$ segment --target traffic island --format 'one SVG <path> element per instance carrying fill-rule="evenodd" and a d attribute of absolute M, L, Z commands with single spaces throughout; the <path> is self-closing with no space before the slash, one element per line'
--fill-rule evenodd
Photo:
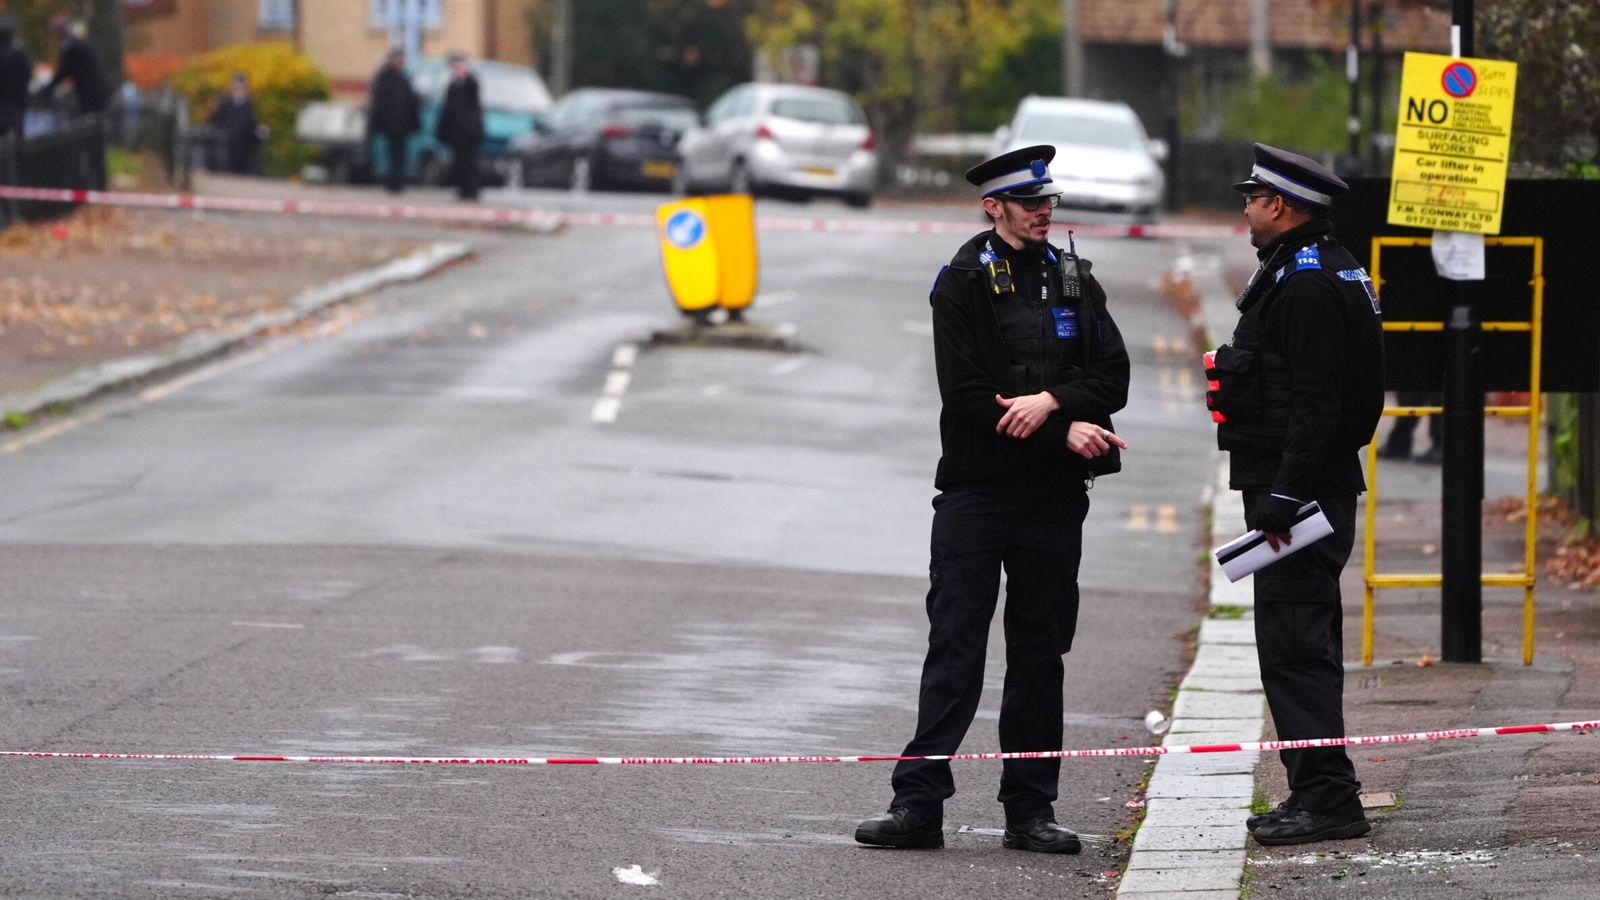
<path fill-rule="evenodd" d="M 796 327 L 790 323 L 763 324 L 740 320 L 732 320 L 719 323 L 691 319 L 672 327 L 653 331 L 648 343 L 653 346 L 683 346 L 763 350 L 793 353 L 801 352 L 803 348 L 796 339 Z"/>

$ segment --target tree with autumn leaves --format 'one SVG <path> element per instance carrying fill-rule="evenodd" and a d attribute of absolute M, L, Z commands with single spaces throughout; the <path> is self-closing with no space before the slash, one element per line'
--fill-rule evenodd
<path fill-rule="evenodd" d="M 862 103 L 880 137 L 884 155 L 890 164 L 900 158 L 914 133 L 971 127 L 970 100 L 976 98 L 993 106 L 987 115 L 978 110 L 979 127 L 990 128 L 1007 120 L 1017 101 L 1029 93 L 1059 93 L 1060 10 L 1058 0 L 754 0 L 746 31 L 758 52 L 775 53 L 789 46 L 810 45 L 818 47 L 820 83 L 850 92 Z M 1042 35 L 1051 51 L 1041 72 L 1016 72 L 1015 59 L 1037 49 Z M 1002 89 L 996 92 L 996 77 L 1003 77 Z"/>

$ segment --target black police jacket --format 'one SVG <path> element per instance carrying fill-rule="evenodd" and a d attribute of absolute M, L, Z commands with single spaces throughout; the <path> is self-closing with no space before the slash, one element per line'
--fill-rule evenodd
<path fill-rule="evenodd" d="M 1319 218 L 1290 230 L 1259 251 L 1262 264 L 1239 301 L 1241 317 L 1232 339 L 1216 353 L 1219 387 L 1217 406 L 1228 418 L 1218 426 L 1218 447 L 1230 451 L 1230 484 L 1235 489 L 1263 489 L 1305 501 L 1321 495 L 1360 493 L 1365 487 L 1357 451 L 1371 440 L 1383 407 L 1383 354 L 1381 320 L 1375 292 L 1366 271 L 1330 234 L 1331 224 Z"/>
<path fill-rule="evenodd" d="M 1112 429 L 1111 414 L 1126 406 L 1130 367 L 1125 344 L 1106 306 L 1106 293 L 1090 272 L 1090 264 L 1051 246 L 1054 259 L 1052 306 L 1072 308 L 1072 352 L 1037 352 L 1050 347 L 1036 342 L 1031 350 L 1008 344 L 1002 332 L 1000 304 L 1023 303 L 1022 292 L 995 294 L 980 258 L 987 247 L 1011 249 L 991 230 L 968 240 L 936 277 L 930 296 L 937 377 L 942 403 L 940 426 L 942 453 L 934 483 L 940 489 L 970 489 L 1007 497 L 1034 498 L 1082 490 L 1093 476 L 1121 470 L 1118 451 L 1090 462 L 1067 448 L 1066 438 L 1072 421 L 1086 421 Z M 1013 397 L 1048 389 L 1060 407 L 1026 440 L 995 433 L 1004 411 L 994 396 Z M 1081 298 L 1073 302 L 1063 296 L 1060 264 L 1079 263 Z M 1030 358 L 1013 360 L 1017 352 L 1035 354 Z"/>

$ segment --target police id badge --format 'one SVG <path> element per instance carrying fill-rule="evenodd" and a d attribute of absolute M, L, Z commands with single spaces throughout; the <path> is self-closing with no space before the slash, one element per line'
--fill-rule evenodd
<path fill-rule="evenodd" d="M 1079 331 L 1077 311 L 1076 307 L 1052 307 L 1050 311 L 1054 320 L 1056 338 L 1061 340 L 1072 339 L 1078 337 Z"/>

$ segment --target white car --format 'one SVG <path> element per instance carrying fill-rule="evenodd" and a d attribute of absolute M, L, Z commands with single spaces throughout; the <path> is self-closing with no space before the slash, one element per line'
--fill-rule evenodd
<path fill-rule="evenodd" d="M 1164 193 L 1164 176 L 1159 161 L 1165 151 L 1150 140 L 1137 116 L 1128 104 L 1072 98 L 1029 96 L 1020 103 L 1011 123 L 996 130 L 991 156 L 1026 146 L 1049 143 L 1058 150 L 1050 166 L 1052 180 L 1064 190 L 1060 205 L 1074 208 L 1130 214 L 1141 220 L 1152 219 Z"/>
<path fill-rule="evenodd" d="M 852 97 L 837 90 L 799 85 L 750 83 L 733 87 L 712 104 L 700 125 L 686 132 L 678 145 L 681 161 L 679 188 L 685 194 L 715 189 L 754 194 L 773 193 L 838 196 L 851 206 L 869 206 L 877 175 L 876 141 L 863 111 Z"/>

